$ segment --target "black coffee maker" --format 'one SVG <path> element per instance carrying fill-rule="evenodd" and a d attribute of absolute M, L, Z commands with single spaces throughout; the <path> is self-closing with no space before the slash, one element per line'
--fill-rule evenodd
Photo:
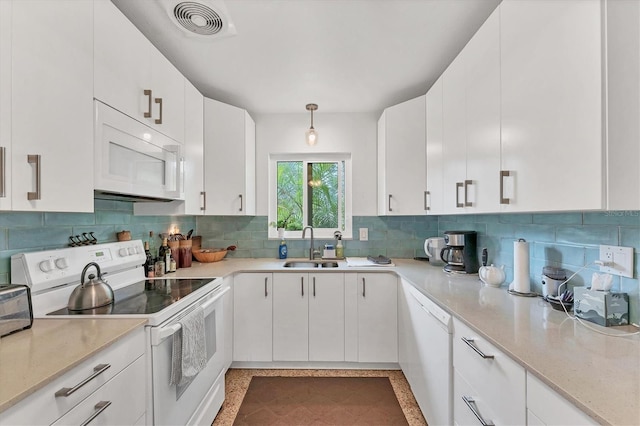
<path fill-rule="evenodd" d="M 478 273 L 479 265 L 477 251 L 477 231 L 444 231 L 444 238 L 446 247 L 441 250 L 440 257 L 446 264 L 443 268 L 445 272 L 472 274 Z"/>

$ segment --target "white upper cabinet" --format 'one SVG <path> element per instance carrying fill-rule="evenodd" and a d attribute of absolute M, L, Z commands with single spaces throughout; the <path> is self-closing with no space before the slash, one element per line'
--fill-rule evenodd
<path fill-rule="evenodd" d="M 95 0 L 95 63 L 94 94 L 95 98 L 148 125 L 179 142 L 184 141 L 184 78 L 181 74 L 109 0 Z"/>
<path fill-rule="evenodd" d="M 206 193 L 205 214 L 210 215 L 255 215 L 256 202 L 255 185 L 255 123 L 245 110 L 210 99 L 204 98 L 204 136 L 205 144 L 204 148 L 205 164 L 204 174 Z"/>
<path fill-rule="evenodd" d="M 445 213 L 469 213 L 498 211 L 500 154 L 500 27 L 499 14 L 496 10 L 487 20 L 443 74 L 442 129 L 443 145 L 442 155 L 443 169 L 443 196 Z"/>
<path fill-rule="evenodd" d="M 425 149 L 426 127 L 426 102 L 424 95 L 419 97 L 385 109 L 378 123 L 378 215 L 421 215 L 427 212 L 426 208 L 427 198 L 425 185 L 426 175 Z"/>
<path fill-rule="evenodd" d="M 435 215 L 444 213 L 443 198 L 443 99 L 443 87 L 442 78 L 439 78 L 430 89 L 426 96 L 426 167 L 427 213 Z"/>
<path fill-rule="evenodd" d="M 510 175 L 503 177 L 502 211 L 580 210 L 604 208 L 603 131 L 602 83 L 601 4 L 597 1 L 564 1 L 506 0 L 500 5 L 501 30 L 502 173 Z"/>
<path fill-rule="evenodd" d="M 0 30 L 0 86 L 2 93 L 0 104 L 0 146 L 7 148 L 1 167 L 5 185 L 5 198 L 0 198 L 0 206 L 3 210 L 79 212 L 92 212 L 93 206 L 93 3 L 70 0 L 1 1 Z"/>

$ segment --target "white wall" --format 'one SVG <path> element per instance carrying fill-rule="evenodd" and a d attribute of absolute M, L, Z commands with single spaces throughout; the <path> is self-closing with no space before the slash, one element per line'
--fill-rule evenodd
<path fill-rule="evenodd" d="M 314 128 L 319 132 L 318 144 L 313 147 L 306 145 L 304 135 L 310 124 L 310 113 L 292 114 L 252 114 L 256 127 L 256 187 L 257 199 L 256 214 L 267 216 L 268 212 L 268 163 L 269 153 L 325 153 L 336 152 L 352 154 L 353 201 L 353 216 L 373 216 L 377 214 L 376 205 L 377 153 L 376 155 L 378 113 L 342 113 L 322 114 L 320 110 L 314 114 Z"/>

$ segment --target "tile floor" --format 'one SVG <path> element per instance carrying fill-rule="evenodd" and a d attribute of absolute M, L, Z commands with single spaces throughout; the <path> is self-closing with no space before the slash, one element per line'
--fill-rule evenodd
<path fill-rule="evenodd" d="M 411 426 L 424 426 L 426 423 L 404 376 L 400 370 L 294 370 L 280 369 L 276 370 L 270 369 L 266 370 L 260 369 L 230 369 L 225 377 L 226 395 L 225 401 L 212 426 L 223 426 L 232 425 L 235 419 L 253 376 L 313 377 L 387 377 L 389 380 L 408 423 Z"/>

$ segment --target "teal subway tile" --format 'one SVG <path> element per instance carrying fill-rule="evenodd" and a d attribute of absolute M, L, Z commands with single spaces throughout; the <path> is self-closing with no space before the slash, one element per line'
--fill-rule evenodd
<path fill-rule="evenodd" d="M 479 215 L 474 215 L 475 217 L 475 221 L 479 223 L 499 223 L 500 221 L 500 215 L 498 214 L 477 214 Z"/>
<path fill-rule="evenodd" d="M 578 225 L 582 225 L 582 213 L 543 213 L 539 214 L 533 214 L 533 224 L 547 224 Z"/>
<path fill-rule="evenodd" d="M 368 239 L 373 241 L 378 240 L 387 240 L 387 232 L 378 231 L 374 230 L 369 230 L 368 235 Z"/>
<path fill-rule="evenodd" d="M 500 223 L 521 224 L 533 224 L 533 214 L 511 213 L 507 214 L 500 214 L 499 219 Z"/>
<path fill-rule="evenodd" d="M 394 248 L 389 248 L 388 247 L 386 256 L 392 258 L 407 258 L 412 259 L 415 255 L 415 254 L 414 250 L 405 248 L 401 248 L 393 247 Z"/>
<path fill-rule="evenodd" d="M 249 231 L 230 231 L 232 232 L 228 232 L 224 233 L 224 238 L 227 240 L 246 240 L 251 239 L 251 234 L 253 234 Z"/>
<path fill-rule="evenodd" d="M 32 212 L 2 212 L 0 215 L 0 227 L 6 227 L 10 228 L 15 227 L 41 227 L 44 223 L 43 216 L 44 218 L 44 213 Z"/>
<path fill-rule="evenodd" d="M 114 200 L 113 200 L 94 199 L 94 211 L 103 210 L 116 210 L 117 208 L 116 203 L 118 203 Z"/>
<path fill-rule="evenodd" d="M 0 273 L 0 285 L 5 284 L 10 284 L 11 282 L 8 273 Z"/>
<path fill-rule="evenodd" d="M 584 212 L 584 224 L 591 224 L 598 225 L 605 224 L 612 225 L 635 226 L 640 226 L 640 211 L 626 210 L 628 211 L 614 211 L 592 212 Z"/>
<path fill-rule="evenodd" d="M 636 251 L 640 251 L 640 227 L 635 228 L 627 227 L 619 227 L 619 238 L 621 246 L 629 247 L 633 247 Z"/>
<path fill-rule="evenodd" d="M 516 239 L 524 239 L 529 242 L 552 242 L 556 240 L 556 227 L 549 225 L 528 225 L 524 226 L 518 226 L 515 232 Z"/>
<path fill-rule="evenodd" d="M 492 224 L 487 224 L 486 229 L 486 235 L 493 236 L 497 238 L 511 238 L 515 240 L 516 232 L 517 228 L 516 225 L 511 224 L 495 223 L 497 224 L 490 223 Z"/>
<path fill-rule="evenodd" d="M 48 212 L 44 214 L 44 225 L 49 226 L 72 225 L 90 225 L 95 224 L 95 215 L 92 213 L 56 213 Z"/>
<path fill-rule="evenodd" d="M 618 245 L 618 230 L 616 227 L 608 226 L 568 226 L 566 227 L 559 227 L 556 232 L 556 241 L 560 243 L 566 243 L 592 245 L 608 244 L 611 245 Z"/>
<path fill-rule="evenodd" d="M 72 227 L 43 227 L 39 228 L 27 228 L 29 229 L 20 228 L 10 229 L 8 237 L 8 248 L 12 250 L 45 247 L 65 247 L 68 243 L 68 238 L 72 233 Z"/>
<path fill-rule="evenodd" d="M 111 211 L 99 211 L 95 213 L 96 219 L 96 224 L 103 225 L 107 224 L 120 225 L 128 225 L 131 221 L 132 216 L 128 214 L 123 212 Z"/>
<path fill-rule="evenodd" d="M 549 262 L 566 263 L 572 265 L 576 265 L 580 266 L 584 264 L 585 260 L 585 251 L 584 247 L 567 245 L 540 243 L 533 243 L 533 245 L 530 249 L 533 255 L 533 258 L 543 260 Z"/>

